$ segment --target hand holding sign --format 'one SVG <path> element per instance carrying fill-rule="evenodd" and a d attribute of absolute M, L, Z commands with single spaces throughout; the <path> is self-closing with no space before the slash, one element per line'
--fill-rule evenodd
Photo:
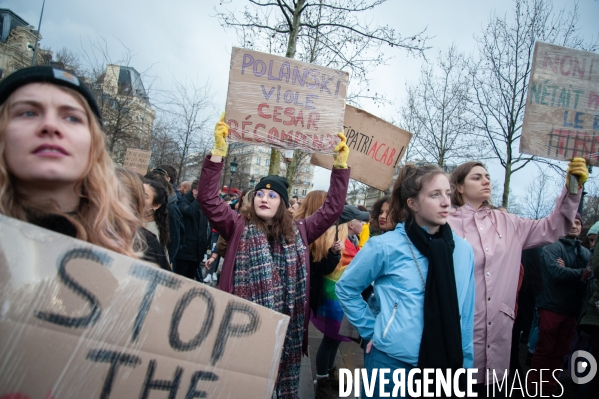
<path fill-rule="evenodd" d="M 227 154 L 228 145 L 227 141 L 227 137 L 229 133 L 229 127 L 225 121 L 225 112 L 223 112 L 219 120 L 216 124 L 214 130 L 215 145 L 211 152 L 213 156 L 218 156 L 225 157 Z"/>
<path fill-rule="evenodd" d="M 586 166 L 586 162 L 584 158 L 573 158 L 571 162 L 568 165 L 567 173 L 566 178 L 566 186 L 570 191 L 571 194 L 575 194 L 578 192 L 571 192 L 575 190 L 570 190 L 570 180 L 571 176 L 575 176 L 577 180 L 578 189 L 581 189 L 583 184 L 587 181 L 589 172 Z"/>
<path fill-rule="evenodd" d="M 338 168 L 347 169 L 347 161 L 349 154 L 349 149 L 346 143 L 346 136 L 341 132 L 337 134 L 341 140 L 334 149 L 335 153 L 333 157 L 334 157 L 334 163 L 333 167 Z"/>
<path fill-rule="evenodd" d="M 599 165 L 599 94 L 599 70 L 595 67 L 599 62 L 599 54 L 568 48 L 546 43 L 536 42 L 520 143 L 520 152 L 560 160 L 572 160 L 569 169 L 572 175 L 579 176 L 578 183 L 567 176 L 567 185 L 570 192 L 574 194 L 586 179 L 588 172 L 585 165 Z"/>

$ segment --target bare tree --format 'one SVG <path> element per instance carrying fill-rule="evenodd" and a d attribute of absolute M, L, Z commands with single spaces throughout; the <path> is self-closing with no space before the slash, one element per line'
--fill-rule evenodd
<path fill-rule="evenodd" d="M 477 37 L 479 58 L 478 62 L 473 62 L 470 69 L 472 76 L 475 99 L 473 114 L 477 119 L 477 123 L 489 140 L 493 154 L 505 169 L 502 202 L 503 206 L 508 207 L 511 176 L 532 161 L 541 160 L 535 157 L 519 154 L 517 148 L 520 137 L 535 41 L 539 40 L 573 48 L 597 49 L 596 43 L 586 43 L 578 31 L 579 14 L 577 3 L 569 13 L 565 9 L 555 12 L 551 0 L 514 0 L 514 11 L 510 18 L 493 14 L 481 35 Z"/>
<path fill-rule="evenodd" d="M 348 195 L 347 193 L 348 202 L 355 204 L 361 197 L 363 200 L 366 194 L 366 190 L 368 186 L 360 182 L 353 179 L 350 179 L 348 187 Z"/>
<path fill-rule="evenodd" d="M 240 189 L 243 189 L 249 186 L 249 182 L 252 176 L 249 172 L 251 169 L 251 163 L 253 156 L 253 149 L 250 145 L 240 142 L 229 143 L 227 156 L 223 160 L 223 173 L 221 179 L 221 186 L 225 185 L 229 186 L 232 176 L 233 187 Z M 236 173 L 231 174 L 231 164 L 234 160 L 238 164 Z"/>
<path fill-rule="evenodd" d="M 290 162 L 286 162 L 285 167 L 286 177 L 290 184 L 288 192 L 291 193 L 293 186 L 298 185 L 302 185 L 306 178 L 307 177 L 305 173 L 301 173 L 305 166 L 309 166 L 311 154 L 297 150 L 294 151 L 293 160 Z"/>
<path fill-rule="evenodd" d="M 57 66 L 62 69 L 69 71 L 78 76 L 83 76 L 85 75 L 84 71 L 81 66 L 81 61 L 79 55 L 74 51 L 66 47 L 64 47 L 53 54 L 53 64 Z"/>
<path fill-rule="evenodd" d="M 544 168 L 538 167 L 538 173 L 536 178 L 527 186 L 521 206 L 521 214 L 532 219 L 540 219 L 546 217 L 552 211 L 555 206 L 555 199 L 559 194 L 561 187 L 551 175 L 549 167 Z"/>
<path fill-rule="evenodd" d="M 369 93 L 368 84 L 368 72 L 375 66 L 385 63 L 388 59 L 385 52 L 380 50 L 383 46 L 396 47 L 421 56 L 426 48 L 427 38 L 423 31 L 404 37 L 391 27 L 372 24 L 365 20 L 367 13 L 388 0 L 337 0 L 310 2 L 306 0 L 250 0 L 251 8 L 246 7 L 243 12 L 221 12 L 217 10 L 217 15 L 223 27 L 235 28 L 242 46 L 285 56 L 338 69 L 350 71 L 351 80 L 348 101 L 356 103 L 361 97 L 380 101 L 384 98 L 378 93 Z M 271 154 L 269 174 L 279 174 L 280 153 L 272 148 Z M 294 159 L 287 167 L 288 180 L 294 176 L 298 164 L 297 160 L 299 151 L 295 151 Z"/>
<path fill-rule="evenodd" d="M 170 119 L 159 117 L 154 124 L 152 136 L 150 143 L 150 149 L 152 153 L 150 164 L 155 166 L 160 165 L 177 165 L 180 160 L 178 147 L 175 138 L 175 132 Z"/>
<path fill-rule="evenodd" d="M 163 97 L 160 102 L 160 107 L 164 115 L 170 120 L 171 134 L 177 154 L 177 161 L 172 164 L 177 170 L 178 176 L 183 176 L 185 166 L 191 156 L 202 154 L 202 159 L 206 154 L 210 146 L 209 123 L 213 113 L 213 106 L 211 102 L 212 95 L 208 84 L 201 85 L 197 82 L 189 81 L 182 82 L 174 81 L 170 91 L 163 93 Z"/>
<path fill-rule="evenodd" d="M 411 131 L 416 132 L 411 146 L 412 155 L 425 161 L 435 163 L 442 167 L 462 159 L 482 159 L 485 148 L 484 142 L 477 134 L 470 111 L 471 91 L 471 83 L 466 68 L 466 62 L 462 54 L 457 51 L 456 46 L 451 46 L 445 54 L 440 51 L 435 65 L 427 65 L 422 68 L 419 83 L 407 86 L 408 99 L 400 111 L 404 125 L 410 125 Z"/>

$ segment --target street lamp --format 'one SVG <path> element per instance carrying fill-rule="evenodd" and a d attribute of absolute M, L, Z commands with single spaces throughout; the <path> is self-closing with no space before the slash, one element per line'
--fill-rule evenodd
<path fill-rule="evenodd" d="M 236 161 L 236 157 L 235 156 L 233 160 L 230 164 L 230 170 L 231 174 L 230 176 L 229 193 L 230 195 L 233 185 L 233 177 L 237 170 L 238 164 Z"/>
<path fill-rule="evenodd" d="M 31 65 L 32 67 L 35 66 L 37 50 L 38 46 L 39 38 L 39 33 L 41 29 L 41 26 L 44 8 L 45 4 L 45 0 L 43 0 L 42 9 L 41 8 L 40 18 L 36 35 L 35 44 L 34 48 L 33 49 L 33 53 Z"/>
<path fill-rule="evenodd" d="M 256 183 L 253 175 L 252 175 L 249 182 L 250 186 L 251 189 L 253 190 L 255 186 L 255 182 Z"/>

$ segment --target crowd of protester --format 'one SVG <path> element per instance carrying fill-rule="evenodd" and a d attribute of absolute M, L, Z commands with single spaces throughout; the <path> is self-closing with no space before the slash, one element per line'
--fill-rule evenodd
<path fill-rule="evenodd" d="M 271 174 L 238 195 L 221 192 L 220 184 L 229 129 L 222 114 L 214 130 L 215 145 L 196 180 L 178 182 L 177 170 L 170 165 L 156 165 L 143 176 L 115 165 L 105 149 L 101 112 L 90 90 L 75 77 L 50 67 L 31 67 L 13 73 L 0 84 L 0 213 L 155 264 L 162 269 L 202 282 L 290 316 L 274 392 L 276 398 L 297 398 L 302 354 L 307 354 L 307 334 L 310 321 L 323 335 L 316 357 L 316 398 L 337 398 L 339 385 L 335 359 L 341 342 L 361 342 L 366 370 L 428 368 L 446 369 L 477 368 L 475 390 L 480 398 L 487 396 L 489 385 L 498 384 L 484 373 L 492 369 L 496 378 L 532 368 L 528 384 L 535 383 L 547 395 L 559 392 L 558 382 L 533 371 L 567 369 L 568 359 L 577 348 L 599 355 L 599 290 L 594 276 L 599 272 L 599 256 L 593 257 L 599 222 L 587 231 L 589 249 L 580 240 L 584 223 L 577 212 L 581 195 L 563 189 L 550 216 L 537 220 L 522 218 L 491 205 L 491 178 L 482 162 L 465 162 L 448 175 L 436 165 L 404 165 L 389 196 L 378 199 L 371 210 L 346 204 L 350 169 L 347 165 L 349 150 L 340 132 L 328 191 L 311 191 L 306 198 L 289 197 L 289 181 Z M 576 177 L 581 186 L 589 175 L 584 159 L 576 158 L 569 164 L 567 179 Z M 580 398 L 599 398 L 598 376 L 578 389 Z M 527 365 L 519 362 L 520 343 L 528 342 Z M 506 396 L 497 386 L 494 397 Z"/>

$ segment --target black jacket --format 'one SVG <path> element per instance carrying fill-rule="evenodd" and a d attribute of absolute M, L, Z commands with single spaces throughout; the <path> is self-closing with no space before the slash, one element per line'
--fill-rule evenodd
<path fill-rule="evenodd" d="M 182 215 L 177 204 L 177 196 L 174 194 L 169 197 L 167 206 L 169 215 L 170 227 L 169 225 L 170 238 L 170 242 L 167 247 L 168 254 L 171 261 L 177 258 L 177 255 L 183 243 L 185 235 L 185 230 L 182 218 Z"/>
<path fill-rule="evenodd" d="M 582 307 L 582 302 L 587 282 L 582 282 L 581 277 L 584 270 L 589 263 L 590 255 L 589 250 L 581 246 L 581 241 L 564 238 L 560 238 L 556 243 L 544 246 L 541 256 L 541 271 L 543 279 L 543 289 L 536 301 L 537 307 L 559 313 L 578 317 Z M 565 267 L 558 266 L 557 258 L 564 260 Z"/>
<path fill-rule="evenodd" d="M 148 230 L 144 228 L 140 228 L 141 235 L 145 242 L 147 247 L 145 252 L 141 259 L 156 264 L 163 269 L 170 271 L 170 266 L 167 260 L 166 255 L 157 237 Z M 31 217 L 29 221 L 31 223 L 58 233 L 66 235 L 70 237 L 76 238 L 76 228 L 64 217 L 59 215 L 49 214 L 44 216 Z"/>
<path fill-rule="evenodd" d="M 145 262 L 146 261 L 153 263 L 157 265 L 161 268 L 165 270 L 171 270 L 169 263 L 167 259 L 166 254 L 157 237 L 151 232 L 145 228 L 141 228 L 140 231 L 143 238 L 147 247 L 142 258 Z"/>
<path fill-rule="evenodd" d="M 52 214 L 41 215 L 27 214 L 27 221 L 30 223 L 49 230 L 74 238 L 78 237 L 77 236 L 77 231 L 75 227 L 64 216 Z"/>
<path fill-rule="evenodd" d="M 198 201 L 194 198 L 192 190 L 189 190 L 183 197 L 179 205 L 179 209 L 181 213 L 185 231 L 185 235 L 184 240 L 176 258 L 189 261 L 201 261 L 209 246 L 210 242 L 210 230 L 208 220 L 202 213 Z"/>
<path fill-rule="evenodd" d="M 323 278 L 334 271 L 341 258 L 341 251 L 336 254 L 330 249 L 328 250 L 327 256 L 319 261 L 314 261 L 311 254 L 310 257 L 310 309 L 316 314 L 319 306 L 323 305 L 324 299 L 324 295 L 323 288 L 324 290 Z"/>

